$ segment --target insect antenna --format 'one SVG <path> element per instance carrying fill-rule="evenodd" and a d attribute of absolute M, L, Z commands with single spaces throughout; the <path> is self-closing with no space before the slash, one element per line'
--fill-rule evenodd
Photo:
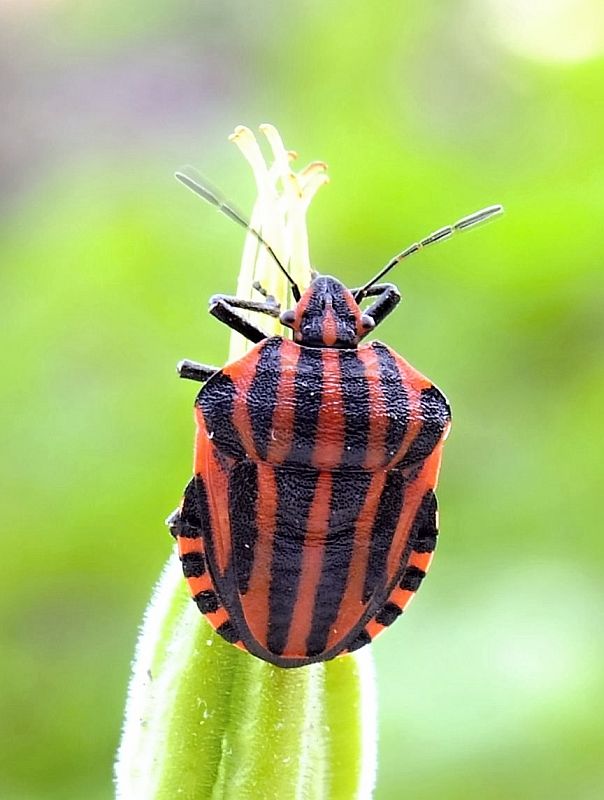
<path fill-rule="evenodd" d="M 455 223 L 439 229 L 417 242 L 409 246 L 391 259 L 374 277 L 356 292 L 355 300 L 358 304 L 363 298 L 368 290 L 401 261 L 428 246 L 450 238 L 453 234 L 482 223 L 503 212 L 503 207 L 499 205 L 492 205 L 464 217 Z"/>
<path fill-rule="evenodd" d="M 189 167 L 185 167 L 186 171 L 177 171 L 174 176 L 189 189 L 215 207 L 220 212 L 253 235 L 272 257 L 290 284 L 293 297 L 298 302 L 301 297 L 300 289 L 280 260 L 273 249 L 256 229 L 252 227 L 245 217 L 233 207 L 234 206 L 206 183 L 196 171 Z M 191 177 L 192 172 L 195 177 Z"/>

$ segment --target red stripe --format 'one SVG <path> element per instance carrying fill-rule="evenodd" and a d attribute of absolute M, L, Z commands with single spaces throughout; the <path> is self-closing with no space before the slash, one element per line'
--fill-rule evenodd
<path fill-rule="evenodd" d="M 408 428 L 397 452 L 389 463 L 398 463 L 405 455 L 422 428 L 421 395 L 422 389 L 431 387 L 432 383 L 397 354 L 391 350 L 394 357 L 404 386 L 407 393 L 409 408 L 409 421 Z"/>
<path fill-rule="evenodd" d="M 434 551 L 426 553 L 419 553 L 412 550 L 408 563 L 409 566 L 413 566 L 427 573 L 433 559 Z"/>
<path fill-rule="evenodd" d="M 343 295 L 349 310 L 355 319 L 355 327 L 358 338 L 362 336 L 367 332 L 361 321 L 362 313 L 351 292 L 345 287 Z"/>
<path fill-rule="evenodd" d="M 337 342 L 337 322 L 331 302 L 331 298 L 327 298 L 328 302 L 325 309 L 322 326 L 322 340 L 326 347 L 331 347 Z"/>
<path fill-rule="evenodd" d="M 318 420 L 312 464 L 316 469 L 335 469 L 340 466 L 345 438 L 345 420 L 341 384 L 341 375 L 339 354 L 336 350 L 324 349 L 321 354 L 323 363 L 323 376 L 322 399 Z"/>
<path fill-rule="evenodd" d="M 236 388 L 236 393 L 233 405 L 232 421 L 239 434 L 242 445 L 249 457 L 255 461 L 258 457 L 256 452 L 252 425 L 247 401 L 251 384 L 255 377 L 262 345 L 260 344 L 247 353 L 243 359 L 224 368 L 223 372 L 232 378 Z"/>
<path fill-rule="evenodd" d="M 275 410 L 273 414 L 272 432 L 267 454 L 267 462 L 280 465 L 286 458 L 291 450 L 295 410 L 295 381 L 298 361 L 300 353 L 300 347 L 285 339 L 281 345 L 279 353 L 280 359 L 280 373 Z"/>
<path fill-rule="evenodd" d="M 186 555 L 190 553 L 203 553 L 202 539 L 199 537 L 196 538 L 177 536 L 178 552 L 180 556 Z"/>
<path fill-rule="evenodd" d="M 405 499 L 399 520 L 388 556 L 387 567 L 387 582 L 393 580 L 400 568 L 403 554 L 412 524 L 416 516 L 425 493 L 436 486 L 442 455 L 442 439 L 432 453 L 426 460 L 418 476 L 407 488 L 405 494 Z"/>
<path fill-rule="evenodd" d="M 273 467 L 259 461 L 258 466 L 258 484 L 259 490 L 256 520 L 258 533 L 254 559 L 247 592 L 241 598 L 242 610 L 251 634 L 264 648 L 267 644 L 269 607 L 268 609 L 274 536 L 276 526 L 277 490 Z"/>
<path fill-rule="evenodd" d="M 195 472 L 204 479 L 210 515 L 212 548 L 217 567 L 220 573 L 224 574 L 230 561 L 231 551 L 230 524 L 228 505 L 228 476 L 224 469 L 223 464 L 216 456 L 216 449 L 208 437 L 201 411 L 196 408 L 198 429 L 195 458 Z"/>
<path fill-rule="evenodd" d="M 389 421 L 388 416 L 388 411 L 381 386 L 378 354 L 372 347 L 367 345 L 359 348 L 358 355 L 365 368 L 369 393 L 369 404 L 370 410 L 368 440 L 364 468 L 371 471 L 384 466 L 386 462 L 385 444 Z"/>

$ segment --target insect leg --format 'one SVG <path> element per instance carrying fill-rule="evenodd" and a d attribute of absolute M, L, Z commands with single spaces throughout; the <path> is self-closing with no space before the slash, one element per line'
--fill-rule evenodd
<path fill-rule="evenodd" d="M 394 286 L 393 284 L 387 283 L 382 283 L 380 284 L 375 284 L 367 289 L 363 291 L 363 295 L 361 300 L 367 297 L 377 296 L 383 293 L 386 289 Z M 357 288 L 350 288 L 349 291 L 356 297 L 357 294 L 363 290 L 359 287 Z"/>
<path fill-rule="evenodd" d="M 222 294 L 214 295 L 210 300 L 210 307 L 217 302 L 221 302 L 229 306 L 234 309 L 240 309 L 258 312 L 277 318 L 280 313 L 280 305 L 273 296 L 267 295 L 265 290 L 259 284 L 253 288 L 256 288 L 263 294 L 265 294 L 266 300 L 262 302 L 239 298 L 235 296 L 223 295 Z"/>
<path fill-rule="evenodd" d="M 273 316 L 279 316 L 278 311 L 271 306 L 269 312 L 267 304 L 250 301 L 246 301 L 223 295 L 215 295 L 210 299 L 209 312 L 222 322 L 251 341 L 257 343 L 268 337 L 266 333 L 250 322 L 235 309 L 243 308 L 269 314 Z"/>
<path fill-rule="evenodd" d="M 401 300 L 401 296 L 396 286 L 392 284 L 382 284 L 371 287 L 368 291 L 366 296 L 373 296 L 378 295 L 376 300 L 366 309 L 363 312 L 363 316 L 367 317 L 373 321 L 373 325 L 367 329 L 367 334 L 381 323 L 396 307 Z"/>
<path fill-rule="evenodd" d="M 201 364 L 196 362 L 184 359 L 178 363 L 176 368 L 179 377 L 204 383 L 214 374 L 221 369 L 218 367 Z"/>

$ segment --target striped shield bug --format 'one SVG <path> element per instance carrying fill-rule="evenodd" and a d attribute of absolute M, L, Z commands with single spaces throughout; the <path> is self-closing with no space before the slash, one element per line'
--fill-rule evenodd
<path fill-rule="evenodd" d="M 210 299 L 209 313 L 254 343 L 245 356 L 221 368 L 184 360 L 177 367 L 180 376 L 203 384 L 195 400 L 196 436 L 194 473 L 178 509 L 167 519 L 194 602 L 222 638 L 266 661 L 284 668 L 324 661 L 361 648 L 399 617 L 420 586 L 432 559 L 438 533 L 436 487 L 444 442 L 450 427 L 450 406 L 440 390 L 385 343 L 363 340 L 394 310 L 401 298 L 396 286 L 381 281 L 395 265 L 424 248 L 500 213 L 501 206 L 490 206 L 437 231 L 397 254 L 363 287 L 350 289 L 334 277 L 317 274 L 303 293 L 264 238 L 238 212 L 200 181 L 179 173 L 179 180 L 254 235 L 288 279 L 296 307 L 286 311 L 258 285 L 258 302 L 219 294 Z M 279 318 L 292 337 L 268 336 L 241 313 L 241 309 Z"/>

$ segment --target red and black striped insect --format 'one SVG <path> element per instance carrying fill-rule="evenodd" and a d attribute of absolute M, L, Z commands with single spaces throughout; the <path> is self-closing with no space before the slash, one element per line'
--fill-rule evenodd
<path fill-rule="evenodd" d="M 444 442 L 450 427 L 450 408 L 442 392 L 391 348 L 378 341 L 362 342 L 398 305 L 401 297 L 395 285 L 377 282 L 403 258 L 499 212 L 501 207 L 491 206 L 438 231 L 398 254 L 365 286 L 349 290 L 336 278 L 318 274 L 302 293 L 264 239 L 238 213 L 200 182 L 180 173 L 178 179 L 251 232 L 266 247 L 289 280 L 296 307 L 282 313 L 276 300 L 257 286 L 265 298 L 257 302 L 217 294 L 210 301 L 210 313 L 255 344 L 244 357 L 221 368 L 183 360 L 178 366 L 179 376 L 203 383 L 195 401 L 196 433 L 194 475 L 185 490 L 181 506 L 166 520 L 177 543 L 183 571 L 195 603 L 218 633 L 228 641 L 266 661 L 282 667 L 296 667 L 333 658 L 364 646 L 400 616 L 421 584 L 431 562 L 438 534 L 436 487 Z M 239 308 L 273 316 L 293 332 L 292 338 L 268 336 L 241 314 Z M 366 297 L 375 298 L 364 311 L 360 305 Z"/>

